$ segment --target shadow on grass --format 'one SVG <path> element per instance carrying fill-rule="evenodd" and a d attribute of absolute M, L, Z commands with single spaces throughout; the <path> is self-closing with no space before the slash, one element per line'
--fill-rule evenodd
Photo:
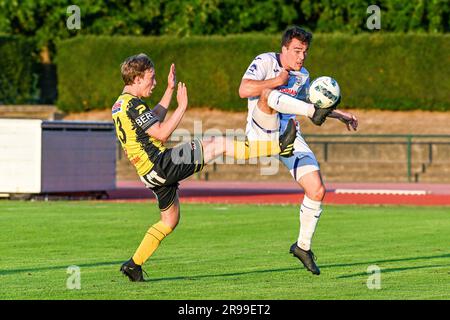
<path fill-rule="evenodd" d="M 187 276 L 167 277 L 161 278 L 152 278 L 146 281 L 147 282 L 169 281 L 180 280 L 195 280 L 207 278 L 229 277 L 232 276 L 240 276 L 250 274 L 254 274 L 271 273 L 275 272 L 294 271 L 300 269 L 297 265 L 296 267 L 286 268 L 273 269 L 261 270 L 256 270 L 241 272 L 214 274 Z"/>
<path fill-rule="evenodd" d="M 151 281 L 180 280 L 191 280 L 205 278 L 223 277 L 232 276 L 236 276 L 248 274 L 260 273 L 264 273 L 279 272 L 297 270 L 298 266 L 290 268 L 273 269 L 263 270 L 258 270 L 242 272 L 203 275 L 189 276 L 168 277 L 162 278 L 152 278 Z M 5 275 L 18 273 L 35 272 L 57 270 L 66 269 L 69 265 L 59 266 L 44 267 L 28 268 L 5 270 L 0 270 L 0 275 Z M 121 260 L 119 261 L 103 262 L 84 264 L 77 264 L 77 266 L 81 268 L 88 267 L 97 267 L 102 266 L 117 265 L 117 271 L 119 271 L 119 266 L 125 261 Z"/>
<path fill-rule="evenodd" d="M 418 260 L 439 259 L 450 258 L 450 253 L 445 254 L 432 256 L 423 256 L 407 258 L 392 259 L 378 260 L 362 262 L 349 263 L 345 264 L 334 264 L 324 265 L 320 267 L 323 268 L 344 267 L 363 265 L 374 265 L 382 263 L 396 262 L 413 261 Z"/>
<path fill-rule="evenodd" d="M 14 269 L 4 270 L 0 270 L 0 275 L 5 275 L 19 273 L 31 272 L 48 271 L 55 270 L 66 269 L 71 265 L 64 265 L 62 266 L 61 265 L 57 266 L 40 267 L 30 268 Z M 96 267 L 100 266 L 117 265 L 117 270 L 119 270 L 120 266 L 124 261 L 125 260 L 119 260 L 121 261 L 99 262 L 95 263 L 77 264 L 75 265 L 81 268 L 86 267 Z"/>
<path fill-rule="evenodd" d="M 188 276 L 167 277 L 161 278 L 151 278 L 151 282 L 161 281 L 184 280 L 193 280 L 207 278 L 238 276 L 250 274 L 258 274 L 291 271 L 302 269 L 304 267 L 296 263 L 296 267 L 271 269 L 229 273 Z M 319 266 L 319 267 L 324 268 L 345 267 L 363 265 L 370 265 L 391 262 L 397 262 L 421 260 L 450 258 L 450 254 L 442 254 L 444 255 L 425 256 L 406 258 L 369 261 L 344 264 L 334 264 Z M 68 265 L 60 266 L 39 267 L 18 269 L 0 270 L 0 275 L 5 275 L 18 273 L 42 271 L 47 271 L 67 268 Z M 120 266 L 125 261 L 121 260 L 120 261 L 100 262 L 95 263 L 77 264 L 77 266 L 81 268 L 86 267 L 96 267 L 114 265 Z M 450 265 L 440 265 L 438 266 L 420 266 L 400 268 L 382 269 L 382 272 L 393 272 L 416 269 L 442 267 Z M 337 278 L 347 278 L 361 276 L 367 276 L 367 272 L 362 272 L 354 274 L 341 276 Z"/>
<path fill-rule="evenodd" d="M 153 282 L 160 281 L 183 280 L 193 280 L 205 278 L 225 277 L 232 276 L 237 276 L 249 274 L 269 273 L 276 272 L 292 271 L 301 269 L 304 267 L 301 264 L 296 267 L 288 268 L 275 269 L 259 270 L 243 272 L 227 273 L 221 274 L 207 275 L 185 276 L 172 277 L 158 278 L 154 278 L 149 281 Z M 381 260 L 364 262 L 360 262 L 348 264 L 339 264 L 319 266 L 319 267 L 323 268 L 344 267 L 348 266 L 365 265 L 370 265 L 378 263 L 391 262 L 395 262 L 410 261 L 428 259 L 435 259 L 450 258 L 450 254 L 443 254 L 445 255 L 428 256 L 424 256 L 418 257 L 397 259 Z M 391 272 L 402 271 L 412 269 L 430 268 L 430 266 L 421 266 L 417 267 L 394 268 L 390 269 L 382 269 L 382 272 Z M 367 273 L 363 272 L 365 273 L 361 273 L 337 277 L 340 278 L 347 278 L 359 276 L 363 275 L 367 277 Z M 449 265 L 441 265 L 439 266 L 431 266 L 434 267 L 443 267 Z"/>

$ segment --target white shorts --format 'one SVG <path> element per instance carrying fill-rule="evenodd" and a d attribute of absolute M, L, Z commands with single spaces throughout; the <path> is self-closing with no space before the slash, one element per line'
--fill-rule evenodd
<path fill-rule="evenodd" d="M 288 158 L 284 157 L 279 157 L 280 161 L 285 165 L 291 174 L 293 178 L 297 181 L 306 174 L 311 172 L 321 170 L 315 156 L 299 132 L 297 132 L 297 136 L 294 142 L 294 151 L 292 156 Z"/>
<path fill-rule="evenodd" d="M 251 117 L 248 118 L 248 122 L 246 128 L 246 136 L 249 141 L 259 140 L 268 141 L 278 141 L 279 137 L 280 119 L 279 121 L 278 113 L 271 114 L 267 114 L 261 111 L 256 104 L 251 113 Z"/>
<path fill-rule="evenodd" d="M 287 167 L 293 178 L 297 181 L 306 174 L 311 172 L 321 170 L 315 156 L 301 135 L 299 128 L 294 143 L 294 149 L 293 154 L 290 158 L 283 157 L 279 157 L 280 161 Z M 251 112 L 251 120 L 249 117 L 246 129 L 246 136 L 249 141 L 259 140 L 278 141 L 280 124 L 278 113 L 270 115 L 262 112 L 256 105 Z"/>

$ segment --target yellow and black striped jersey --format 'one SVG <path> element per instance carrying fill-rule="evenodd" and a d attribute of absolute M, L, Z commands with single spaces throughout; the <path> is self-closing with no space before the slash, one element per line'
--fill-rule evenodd
<path fill-rule="evenodd" d="M 145 176 L 153 167 L 157 157 L 166 149 L 162 142 L 148 135 L 145 131 L 160 120 L 152 110 L 144 101 L 137 97 L 127 93 L 122 93 L 112 107 L 112 116 L 116 130 L 116 134 L 128 158 L 135 167 L 139 176 Z"/>

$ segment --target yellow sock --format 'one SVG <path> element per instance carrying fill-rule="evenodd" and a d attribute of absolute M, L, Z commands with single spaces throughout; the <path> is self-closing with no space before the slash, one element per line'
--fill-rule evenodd
<path fill-rule="evenodd" d="M 271 141 L 264 141 L 260 140 L 252 141 L 244 141 L 234 140 L 234 159 L 246 159 L 258 157 L 276 155 L 281 152 L 279 144 Z"/>
<path fill-rule="evenodd" d="M 164 224 L 161 220 L 148 229 L 147 233 L 136 251 L 133 257 L 133 261 L 138 265 L 143 265 L 159 246 L 161 241 L 168 235 L 172 232 L 172 229 Z"/>

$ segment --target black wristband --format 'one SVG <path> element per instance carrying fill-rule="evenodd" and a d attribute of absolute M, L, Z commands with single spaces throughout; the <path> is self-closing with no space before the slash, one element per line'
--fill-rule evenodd
<path fill-rule="evenodd" d="M 152 112 L 159 118 L 159 119 L 161 123 L 164 119 L 167 113 L 167 109 L 160 104 L 159 103 L 153 108 Z"/>

